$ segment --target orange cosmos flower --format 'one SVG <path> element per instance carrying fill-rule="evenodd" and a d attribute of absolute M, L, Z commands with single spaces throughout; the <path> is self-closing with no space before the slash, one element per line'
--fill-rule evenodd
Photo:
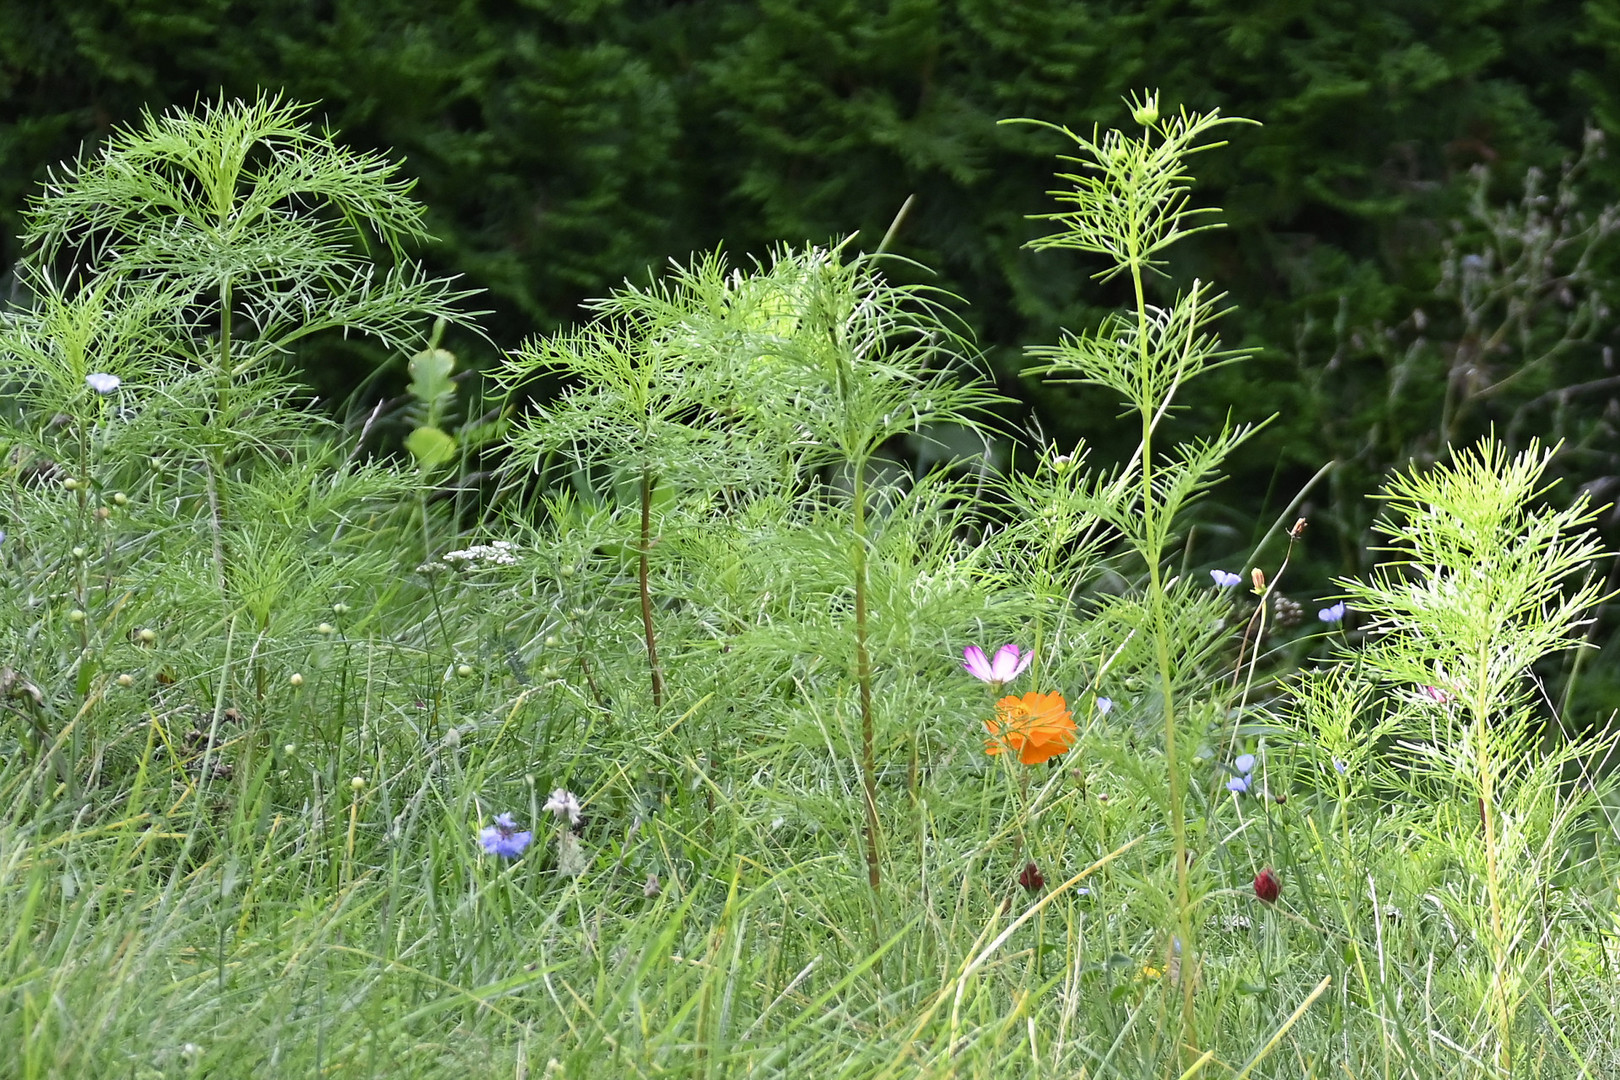
<path fill-rule="evenodd" d="M 1008 695 L 997 702 L 997 719 L 985 721 L 986 729 L 992 737 L 986 741 L 986 751 L 993 756 L 1009 749 L 1017 751 L 1022 764 L 1039 764 L 1067 751 L 1074 742 L 1076 727 L 1062 694 L 1029 692 L 1020 697 Z"/>

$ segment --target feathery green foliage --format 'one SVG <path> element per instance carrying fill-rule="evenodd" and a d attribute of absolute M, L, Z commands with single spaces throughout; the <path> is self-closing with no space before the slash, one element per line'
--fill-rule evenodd
<path fill-rule="evenodd" d="M 1196 282 L 1161 307 L 1147 285 L 1187 223 L 1183 163 L 1218 120 L 1134 101 L 1135 134 L 1073 135 L 1082 168 L 1057 236 L 1132 286 L 1125 311 L 1036 354 L 1039 372 L 1112 397 L 1137 446 L 1116 463 L 1035 439 L 1033 469 L 999 471 L 990 455 L 916 470 L 908 442 L 987 443 L 1002 401 L 976 376 L 944 294 L 904 282 L 894 261 L 841 246 L 786 247 L 745 268 L 703 255 L 597 303 L 585 327 L 532 340 L 500 369 L 509 391 L 561 383 L 549 405 L 514 401 L 496 535 L 463 535 L 431 482 L 470 489 L 465 451 L 488 430 L 445 427 L 457 405 L 452 356 L 406 329 L 456 315 L 442 282 L 356 320 L 414 353 L 412 423 L 455 441 L 455 453 L 397 469 L 314 415 L 278 358 L 299 341 L 290 312 L 354 313 L 336 298 L 377 279 L 347 238 L 414 219 L 382 163 L 363 170 L 396 217 L 344 223 L 288 202 L 333 261 L 296 305 L 244 229 L 200 271 L 190 239 L 167 262 L 37 264 L 33 302 L 0 321 L 5 459 L 0 756 L 0 1076 L 210 1075 L 822 1077 L 1601 1077 L 1615 1072 L 1613 737 L 1568 738 L 1537 680 L 1542 658 L 1574 647 L 1601 594 L 1591 507 L 1548 498 L 1549 453 L 1485 442 L 1390 484 L 1379 570 L 1341 583 L 1350 611 L 1324 609 L 1320 633 L 1290 629 L 1279 565 L 1202 581 L 1189 561 L 1190 508 L 1249 428 L 1177 443 L 1164 424 L 1189 379 L 1236 358 L 1213 334 L 1220 300 Z M 143 200 L 151 177 L 97 212 L 117 229 L 40 232 L 43 253 L 195 236 Z M 217 161 L 216 138 L 279 108 L 263 101 L 152 121 L 170 160 Z M 1062 696 L 1038 754 L 1014 744 L 1020 707 Z M 1028 668 L 967 666 L 963 646 L 1034 643 Z M 335 169 L 328 142 L 290 115 L 274 138 Z"/>

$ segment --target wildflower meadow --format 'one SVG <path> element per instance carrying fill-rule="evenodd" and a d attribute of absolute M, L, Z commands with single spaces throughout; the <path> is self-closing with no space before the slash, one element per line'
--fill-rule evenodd
<path fill-rule="evenodd" d="M 428 230 L 396 159 L 349 150 L 304 108 L 271 96 L 153 114 L 53 173 L 29 206 L 17 300 L 0 312 L 0 635 L 0 1077 L 787 1078 L 798 1080 L 1615 1077 L 1620 1071 L 1614 731 L 1563 722 L 1589 615 L 1609 587 L 1594 505 L 1548 478 L 1555 446 L 1491 438 L 1392 474 L 1374 508 L 1373 574 L 1312 583 L 1290 567 L 1313 540 L 1310 517 L 1291 504 L 1252 549 L 1189 541 L 1229 457 L 1272 417 L 1263 386 L 1207 429 L 1183 413 L 1207 372 L 1246 360 L 1221 338 L 1222 288 L 1187 273 L 1176 244 L 1222 223 L 1196 196 L 1195 167 L 1245 139 L 1250 123 L 1141 96 L 1124 103 L 1114 128 L 1037 127 L 1061 157 L 1037 250 L 1083 259 L 1115 309 L 1028 350 L 1031 385 L 1073 384 L 1115 407 L 1117 457 L 1020 428 L 982 369 L 952 297 L 876 237 L 784 244 L 757 261 L 699 252 L 593 302 L 578 324 L 476 364 L 444 347 L 451 329 L 477 334 L 479 296 L 417 263 Z M 396 355 L 405 395 L 360 406 L 316 400 L 291 361 L 312 338 L 367 338 Z"/>

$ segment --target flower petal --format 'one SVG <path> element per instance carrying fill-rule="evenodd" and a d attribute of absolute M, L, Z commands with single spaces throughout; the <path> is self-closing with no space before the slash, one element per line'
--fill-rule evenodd
<path fill-rule="evenodd" d="M 964 649 L 965 664 L 961 665 L 974 677 L 985 682 L 995 682 L 994 674 L 982 648 L 974 644 Z"/>
<path fill-rule="evenodd" d="M 1002 683 L 1009 682 L 1028 667 L 1033 658 L 1033 653 L 1025 653 L 1021 655 L 1021 648 L 1016 644 L 1010 643 L 1002 646 L 997 652 L 992 665 L 992 671 L 995 681 Z"/>

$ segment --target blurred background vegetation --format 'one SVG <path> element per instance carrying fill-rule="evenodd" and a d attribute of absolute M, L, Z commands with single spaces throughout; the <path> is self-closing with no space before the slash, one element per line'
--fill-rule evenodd
<path fill-rule="evenodd" d="M 1177 436 L 1206 431 L 1230 410 L 1239 422 L 1278 418 L 1233 461 L 1233 477 L 1194 525 L 1188 565 L 1281 555 L 1261 542 L 1294 501 L 1314 526 L 1292 587 L 1325 597 L 1333 575 L 1366 570 L 1372 507 L 1364 497 L 1391 468 L 1434 459 L 1493 428 L 1516 448 L 1532 435 L 1565 442 L 1556 470 L 1606 503 L 1620 493 L 1620 374 L 1613 369 L 1613 288 L 1620 173 L 1603 150 L 1620 128 L 1620 6 L 1609 0 L 1158 0 L 441 0 L 0 0 L 0 267 L 16 260 L 20 209 L 51 167 L 147 110 L 272 89 L 319 107 L 348 144 L 402 154 L 441 243 L 423 253 L 430 267 L 486 291 L 488 340 L 446 340 L 467 365 L 489 365 L 500 350 L 577 320 L 581 301 L 722 243 L 734 262 L 763 254 L 774 241 L 822 241 L 857 231 L 873 247 L 914 195 L 891 248 L 925 266 L 955 295 L 1001 389 L 1024 403 L 1008 417 L 1067 445 L 1083 435 L 1107 457 L 1134 438 L 1115 424 L 1116 403 L 1094 390 L 1040 389 L 1021 378 L 1025 348 L 1090 324 L 1119 299 L 1083 259 L 1025 250 L 1047 210 L 1059 135 L 1001 119 L 1030 116 L 1077 128 L 1128 123 L 1124 94 L 1157 86 L 1167 107 L 1212 108 L 1262 121 L 1199 160 L 1198 201 L 1223 207 L 1230 226 L 1184 247 L 1176 273 L 1215 280 L 1236 307 L 1224 334 L 1257 356 L 1216 375 L 1177 421 Z M 392 366 L 365 396 L 402 394 L 405 364 L 338 340 L 298 359 L 325 396 L 343 400 L 384 362 Z M 1590 662 L 1570 720 L 1591 721 L 1620 689 L 1620 667 Z M 1615 632 L 1601 617 L 1592 638 L 1605 644 Z M 1620 539 L 1620 519 L 1604 519 L 1611 544 Z"/>

